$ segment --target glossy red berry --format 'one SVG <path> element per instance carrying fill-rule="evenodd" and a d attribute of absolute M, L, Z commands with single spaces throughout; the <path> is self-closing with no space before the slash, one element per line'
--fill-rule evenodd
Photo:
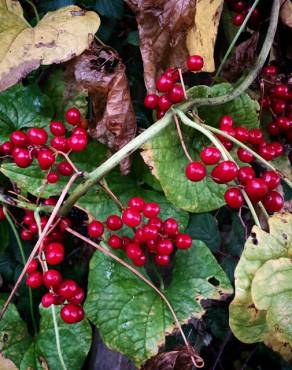
<path fill-rule="evenodd" d="M 157 251 L 157 241 L 153 240 L 150 240 L 146 242 L 147 249 L 149 253 L 155 253 L 156 255 Z"/>
<path fill-rule="evenodd" d="M 52 138 L 50 143 L 53 148 L 59 151 L 66 153 L 69 149 L 68 143 L 67 139 L 63 136 L 57 136 Z"/>
<path fill-rule="evenodd" d="M 17 148 L 17 151 L 13 152 L 13 159 L 16 165 L 21 168 L 25 168 L 29 167 L 32 162 L 32 159 L 28 150 L 24 148 Z"/>
<path fill-rule="evenodd" d="M 37 155 L 37 159 L 40 167 L 42 170 L 46 170 L 50 168 L 55 161 L 55 156 L 53 152 L 51 150 L 47 149 L 43 149 L 39 151 Z"/>
<path fill-rule="evenodd" d="M 156 114 L 156 117 L 159 121 L 159 119 L 163 118 L 166 112 L 162 110 L 158 110 Z"/>
<path fill-rule="evenodd" d="M 176 68 L 170 67 L 166 69 L 163 75 L 168 78 L 172 80 L 173 83 L 177 82 L 180 78 L 179 72 Z"/>
<path fill-rule="evenodd" d="M 173 84 L 172 80 L 167 77 L 164 75 L 162 75 L 156 82 L 156 87 L 159 92 L 167 92 L 172 88 Z"/>
<path fill-rule="evenodd" d="M 192 162 L 191 162 L 186 166 L 185 170 L 185 174 L 187 178 L 191 181 L 196 182 L 200 181 L 205 178 L 206 174 L 206 169 L 205 165 L 200 162 L 196 161 Z"/>
<path fill-rule="evenodd" d="M 225 192 L 224 197 L 225 201 L 228 206 L 232 208 L 237 209 L 243 206 L 244 202 L 244 199 L 242 193 L 239 188 L 235 187 L 231 187 Z"/>
<path fill-rule="evenodd" d="M 271 122 L 268 126 L 267 128 L 268 130 L 269 135 L 274 136 L 276 136 L 280 134 L 280 129 L 277 123 L 275 122 Z"/>
<path fill-rule="evenodd" d="M 248 141 L 249 135 L 248 129 L 244 128 L 246 127 L 239 126 L 234 129 L 235 131 L 235 138 L 241 142 L 245 142 Z"/>
<path fill-rule="evenodd" d="M 277 212 L 281 210 L 283 208 L 284 204 L 284 200 L 280 193 L 279 193 L 276 191 L 269 191 L 265 196 L 262 201 L 264 206 L 269 213 Z"/>
<path fill-rule="evenodd" d="M 32 128 L 28 130 L 27 134 L 29 142 L 33 145 L 45 145 L 47 141 L 48 137 L 48 135 L 45 129 L 41 128 Z"/>
<path fill-rule="evenodd" d="M 21 229 L 20 235 L 21 239 L 25 241 L 29 241 L 33 239 L 33 234 L 30 230 L 24 229 L 22 231 Z"/>
<path fill-rule="evenodd" d="M 3 143 L 1 147 L 1 148 L 3 152 L 3 154 L 8 155 L 10 155 L 12 152 L 14 146 L 13 143 L 9 142 L 11 141 L 7 141 Z"/>
<path fill-rule="evenodd" d="M 287 117 L 283 116 L 281 116 L 276 119 L 275 123 L 281 131 L 286 131 L 292 128 L 292 120 Z"/>
<path fill-rule="evenodd" d="M 281 84 L 279 84 L 275 86 L 273 92 L 274 96 L 278 98 L 285 99 L 287 98 L 289 91 L 289 89 L 287 85 Z"/>
<path fill-rule="evenodd" d="M 218 166 L 214 167 L 211 173 L 211 176 L 215 182 L 220 183 L 226 183 L 231 181 L 235 179 L 237 175 L 238 171 L 237 166 L 234 162 L 229 160 L 225 160 L 217 165 Z"/>
<path fill-rule="evenodd" d="M 251 180 L 256 177 L 255 171 L 254 171 L 252 167 L 248 166 L 244 166 L 240 168 L 239 167 L 238 174 L 238 179 L 242 185 L 245 185 L 248 180 Z"/>
<path fill-rule="evenodd" d="M 78 125 L 80 123 L 81 117 L 80 111 L 76 108 L 73 107 L 73 108 L 68 109 L 66 112 L 66 120 L 69 124 L 74 125 Z"/>
<path fill-rule="evenodd" d="M 87 136 L 78 134 L 75 134 L 70 137 L 67 139 L 68 147 L 74 152 L 79 152 L 83 150 L 84 150 L 87 145 Z"/>
<path fill-rule="evenodd" d="M 274 99 L 272 102 L 271 106 L 274 113 L 277 114 L 283 114 L 285 112 L 286 106 L 286 102 L 282 99 Z"/>
<path fill-rule="evenodd" d="M 272 65 L 267 65 L 269 66 L 264 67 L 262 71 L 263 74 L 268 75 L 276 75 L 278 71 L 276 66 Z"/>
<path fill-rule="evenodd" d="M 42 297 L 41 302 L 42 306 L 46 308 L 50 307 L 53 303 L 54 304 L 55 299 L 54 294 L 50 293 L 45 293 Z"/>
<path fill-rule="evenodd" d="M 143 253 L 141 248 L 140 248 L 139 244 L 130 242 L 130 243 L 127 244 L 126 249 L 126 253 L 128 257 L 128 258 L 132 259 L 136 259 L 140 257 Z"/>
<path fill-rule="evenodd" d="M 203 68 L 204 64 L 204 62 L 203 58 L 199 55 L 192 55 L 187 58 L 187 66 L 189 70 L 195 72 L 199 71 Z"/>
<path fill-rule="evenodd" d="M 163 239 L 157 242 L 157 250 L 158 254 L 163 255 L 170 255 L 173 251 L 174 250 L 173 243 L 168 239 Z"/>
<path fill-rule="evenodd" d="M 245 10 L 247 6 L 245 2 L 243 1 L 237 1 L 233 3 L 231 3 L 231 7 L 234 12 L 239 13 L 240 13 Z"/>
<path fill-rule="evenodd" d="M 274 159 L 275 158 L 282 155 L 284 151 L 283 145 L 279 142 L 273 142 L 269 144 L 269 147 L 272 152 L 273 150 L 274 155 Z"/>
<path fill-rule="evenodd" d="M 150 225 L 146 224 L 142 229 L 142 231 L 139 237 L 141 236 L 142 237 L 142 241 L 154 240 L 158 238 L 158 231 L 157 227 Z"/>
<path fill-rule="evenodd" d="M 61 175 L 66 176 L 70 176 L 72 175 L 74 170 L 73 169 L 71 165 L 67 161 L 63 161 L 59 163 L 57 167 L 57 170 Z"/>
<path fill-rule="evenodd" d="M 168 96 L 169 96 L 170 101 L 173 103 L 178 103 L 184 100 L 184 93 L 183 89 L 181 85 L 174 85 L 169 92 Z"/>
<path fill-rule="evenodd" d="M 122 213 L 122 220 L 124 224 L 130 227 L 136 227 L 141 223 L 142 219 L 140 213 L 136 209 L 132 208 L 126 208 Z"/>
<path fill-rule="evenodd" d="M 191 247 L 192 243 L 192 237 L 191 239 L 190 235 L 183 233 L 177 235 L 175 242 L 178 249 L 187 249 Z"/>
<path fill-rule="evenodd" d="M 218 163 L 221 158 L 221 154 L 220 150 L 215 147 L 211 146 L 207 147 L 206 147 L 201 151 L 200 156 L 201 160 L 207 165 L 213 165 Z"/>
<path fill-rule="evenodd" d="M 280 184 L 281 180 L 279 175 L 274 171 L 264 171 L 266 172 L 262 173 L 261 178 L 263 179 L 267 186 L 268 186 L 269 190 L 273 190 L 274 189 Z"/>
<path fill-rule="evenodd" d="M 56 265 L 62 262 L 64 258 L 64 245 L 58 242 L 52 242 L 45 247 L 45 256 L 46 260 L 49 265 Z"/>
<path fill-rule="evenodd" d="M 255 157 L 247 150 L 243 148 L 238 148 L 237 153 L 237 155 L 240 161 L 247 163 L 250 163 L 254 161 L 255 159 Z"/>
<path fill-rule="evenodd" d="M 225 115 L 221 117 L 219 124 L 219 128 L 222 130 L 226 130 L 231 129 L 234 123 L 234 121 L 232 117 L 228 115 Z"/>
<path fill-rule="evenodd" d="M 143 213 L 144 217 L 149 218 L 157 217 L 159 215 L 160 211 L 160 207 L 158 203 L 154 202 L 145 203 L 145 204 L 143 208 Z"/>
<path fill-rule="evenodd" d="M 143 199 L 144 198 L 138 197 L 132 197 L 128 202 L 128 206 L 129 208 L 133 208 L 140 212 L 142 212 L 145 203 Z"/>
<path fill-rule="evenodd" d="M 62 123 L 58 121 L 52 121 L 50 124 L 50 129 L 51 133 L 55 136 L 64 136 L 66 133 L 66 129 L 63 123 Z"/>
<path fill-rule="evenodd" d="M 60 312 L 60 315 L 63 321 L 68 324 L 73 324 L 82 321 L 84 317 L 84 312 L 82 308 L 82 307 L 72 304 L 67 304 L 63 306 Z"/>
<path fill-rule="evenodd" d="M 74 295 L 69 298 L 68 297 L 68 302 L 76 305 L 80 304 L 84 301 L 85 295 L 84 290 L 78 286 L 77 291 Z"/>
<path fill-rule="evenodd" d="M 70 220 L 71 219 L 66 218 L 62 218 L 59 223 L 60 232 L 61 231 L 66 231 L 66 230 L 69 226 L 70 228 L 72 224 Z"/>
<path fill-rule="evenodd" d="M 111 215 L 107 217 L 106 224 L 109 230 L 113 230 L 113 231 L 121 229 L 123 225 L 122 219 L 119 216 L 115 215 Z"/>
<path fill-rule="evenodd" d="M 169 264 L 170 263 L 170 259 L 169 255 L 165 255 L 157 254 L 154 259 L 156 264 L 161 266 L 165 266 Z"/>
<path fill-rule="evenodd" d="M 78 287 L 79 288 L 77 284 L 74 280 L 64 280 L 64 281 L 60 283 L 59 287 L 57 289 L 57 293 L 66 299 L 68 299 L 75 295 L 78 291 Z"/>
<path fill-rule="evenodd" d="M 87 133 L 86 129 L 82 128 L 84 127 L 77 126 L 79 127 L 75 127 L 72 132 L 72 135 L 82 135 L 86 137 L 87 137 Z"/>
<path fill-rule="evenodd" d="M 59 175 L 55 172 L 50 172 L 49 174 L 48 172 L 47 178 L 47 182 L 51 184 L 57 183 L 59 180 Z"/>
<path fill-rule="evenodd" d="M 248 140 L 250 144 L 257 145 L 261 143 L 263 139 L 263 134 L 261 130 L 256 128 L 249 130 L 249 136 Z"/>
<path fill-rule="evenodd" d="M 143 254 L 138 257 L 133 259 L 132 260 L 135 266 L 140 267 L 145 265 L 146 261 L 146 256 Z"/>
<path fill-rule="evenodd" d="M 152 217 L 154 218 L 150 218 L 147 224 L 153 226 L 154 226 L 159 230 L 161 229 L 163 224 L 162 220 L 158 217 Z"/>
<path fill-rule="evenodd" d="M 152 110 L 157 108 L 158 104 L 158 100 L 159 98 L 157 94 L 147 94 L 144 100 L 144 106 L 147 108 Z"/>
<path fill-rule="evenodd" d="M 59 271 L 52 269 L 51 269 L 43 273 L 43 280 L 44 284 L 47 288 L 54 287 L 58 286 L 61 282 L 62 281 L 62 277 Z"/>
<path fill-rule="evenodd" d="M 175 236 L 178 234 L 179 230 L 179 226 L 177 222 L 174 218 L 167 218 L 163 223 L 163 229 L 164 233 L 168 235 L 169 236 Z"/>
<path fill-rule="evenodd" d="M 27 276 L 26 283 L 26 285 L 30 287 L 31 288 L 36 288 L 40 287 L 43 283 L 43 277 L 41 272 L 39 271 L 35 271 L 31 273 Z"/>
<path fill-rule="evenodd" d="M 165 112 L 171 107 L 172 103 L 167 95 L 163 95 L 159 97 L 158 106 L 160 111 L 164 111 Z"/>
<path fill-rule="evenodd" d="M 268 191 L 268 187 L 264 181 L 263 179 L 255 178 L 256 179 L 248 180 L 245 185 L 245 190 L 247 194 L 252 201 L 258 201 L 262 199 L 266 194 Z"/>
<path fill-rule="evenodd" d="M 55 198 L 51 197 L 48 197 L 50 198 L 44 200 L 43 204 L 46 205 L 53 206 L 57 204 L 57 200 Z"/>
<path fill-rule="evenodd" d="M 36 259 L 33 259 L 29 264 L 26 270 L 27 273 L 29 274 L 37 270 L 38 266 L 38 263 Z"/>
<path fill-rule="evenodd" d="M 267 145 L 263 144 L 265 145 L 260 145 L 258 149 L 258 154 L 266 160 L 269 161 L 273 159 L 275 155 L 275 152 L 274 148 L 269 145 Z"/>
<path fill-rule="evenodd" d="M 100 221 L 96 220 L 95 220 L 90 223 L 89 222 L 88 228 L 88 232 L 89 236 L 93 238 L 97 238 L 101 237 L 104 231 L 104 227 L 102 223 Z"/>
<path fill-rule="evenodd" d="M 241 26 L 244 21 L 245 17 L 245 14 L 243 13 L 239 13 L 241 14 L 235 14 L 232 19 L 232 23 L 236 26 Z"/>
<path fill-rule="evenodd" d="M 15 131 L 14 130 L 10 136 L 10 140 L 13 145 L 19 147 L 23 148 L 28 146 L 29 141 L 28 143 L 28 138 L 26 134 L 22 131 L 18 130 Z"/>
<path fill-rule="evenodd" d="M 111 235 L 109 239 L 108 240 L 108 245 L 114 249 L 118 249 L 122 248 L 123 245 L 122 240 L 118 235 Z"/>

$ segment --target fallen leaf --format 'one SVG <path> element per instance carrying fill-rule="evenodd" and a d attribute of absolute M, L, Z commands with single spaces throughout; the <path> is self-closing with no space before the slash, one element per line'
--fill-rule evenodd
<path fill-rule="evenodd" d="M 215 70 L 214 55 L 214 48 L 218 30 L 219 23 L 223 7 L 224 0 L 197 0 L 194 24 L 188 32 L 186 42 L 188 51 L 190 55 L 197 54 L 203 56 L 204 60 L 204 66 L 203 71 L 212 72 Z"/>
<path fill-rule="evenodd" d="M 107 145 L 110 149 L 118 150 L 135 137 L 136 131 L 136 119 L 130 95 L 127 78 L 125 72 L 125 67 L 116 51 L 109 47 L 94 44 L 79 57 L 68 64 L 69 72 L 75 79 L 79 88 L 88 91 L 89 98 L 92 103 L 93 111 L 93 116 L 90 120 L 90 133 L 92 137 Z M 123 175 L 129 171 L 130 163 L 129 158 L 121 162 L 121 168 Z"/>
<path fill-rule="evenodd" d="M 125 0 L 135 14 L 138 26 L 140 41 L 140 46 L 144 67 L 144 77 L 147 90 L 150 92 L 155 92 L 155 81 L 158 75 L 169 66 L 182 67 L 188 54 L 186 46 L 186 37 L 188 29 L 193 26 L 196 7 L 196 0 L 149 0 L 145 1 L 135 0 Z"/>
<path fill-rule="evenodd" d="M 224 67 L 222 71 L 222 76 L 229 81 L 235 81 L 242 75 L 243 71 L 249 68 L 254 65 L 254 62 L 257 55 L 256 50 L 258 42 L 259 34 L 258 32 L 253 32 L 253 34 L 246 40 L 241 43 L 236 47 L 234 52 L 232 56 L 227 60 Z"/>
<path fill-rule="evenodd" d="M 292 28 L 292 2 L 289 0 L 285 0 L 281 2 L 284 4 L 282 4 L 280 12 L 280 17 L 283 23 L 287 26 L 291 28 Z"/>
<path fill-rule="evenodd" d="M 18 370 L 18 369 L 14 363 L 9 359 L 4 357 L 3 354 L 0 354 L 0 370 Z"/>
<path fill-rule="evenodd" d="M 23 78 L 29 73 L 41 65 L 47 65 L 55 63 L 61 63 L 81 54 L 91 44 L 94 35 L 98 29 L 100 24 L 99 16 L 94 12 L 86 12 L 76 6 L 69 6 L 61 8 L 56 11 L 47 13 L 35 27 L 31 27 L 28 22 L 24 19 L 22 9 L 19 3 L 14 0 L 0 0 L 0 42 L 1 46 L 0 53 L 0 91 L 4 90 L 16 83 Z"/>

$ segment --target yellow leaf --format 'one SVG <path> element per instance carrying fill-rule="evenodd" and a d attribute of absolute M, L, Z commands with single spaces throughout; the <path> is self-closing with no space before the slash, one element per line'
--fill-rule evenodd
<path fill-rule="evenodd" d="M 0 53 L 0 92 L 16 83 L 30 72 L 41 65 L 47 65 L 55 63 L 61 63 L 81 54 L 84 50 L 88 48 L 100 24 L 100 17 L 94 12 L 86 12 L 76 6 L 68 6 L 46 14 L 42 19 L 35 27 L 31 27 L 26 21 L 23 16 L 22 8 L 18 2 L 14 0 L 0 0 L 0 42 L 1 46 Z"/>
<path fill-rule="evenodd" d="M 223 6 L 224 0 L 197 0 L 194 25 L 188 32 L 186 42 L 188 51 L 190 55 L 196 54 L 201 55 L 204 59 L 204 66 L 203 71 L 212 72 L 215 70 L 214 55 L 214 48 L 221 14 Z"/>

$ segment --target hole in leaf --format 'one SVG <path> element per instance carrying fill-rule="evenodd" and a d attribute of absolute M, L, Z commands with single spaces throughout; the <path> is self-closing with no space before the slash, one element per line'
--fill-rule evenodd
<path fill-rule="evenodd" d="M 208 282 L 214 286 L 216 287 L 219 286 L 220 282 L 214 277 L 212 277 L 208 279 Z"/>

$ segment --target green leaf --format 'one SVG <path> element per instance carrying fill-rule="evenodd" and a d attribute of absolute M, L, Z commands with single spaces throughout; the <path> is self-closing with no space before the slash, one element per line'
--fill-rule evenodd
<path fill-rule="evenodd" d="M 85 307 L 88 317 L 98 328 L 106 344 L 110 348 L 121 352 L 133 360 L 138 366 L 148 358 L 156 354 L 160 346 L 164 344 L 165 336 L 176 330 L 173 318 L 161 297 L 152 289 L 127 269 L 108 257 L 97 251 L 91 260 L 88 287 L 88 292 Z M 175 259 L 175 265 L 172 282 L 164 292 L 169 300 L 181 323 L 186 323 L 193 317 L 200 318 L 205 312 L 201 304 L 202 299 L 212 299 L 219 300 L 223 295 L 231 294 L 232 290 L 229 281 L 205 244 L 200 241 L 194 241 L 192 248 L 186 251 L 177 251 Z M 212 285 L 213 279 L 216 279 L 216 284 Z"/>
<path fill-rule="evenodd" d="M 53 108 L 50 100 L 47 96 L 43 94 L 37 86 L 23 86 L 18 84 L 1 93 L 0 96 L 0 129 L 1 127 L 0 140 L 1 143 L 9 139 L 9 135 L 15 130 L 31 127 L 43 127 L 47 126 L 53 116 Z"/>
<path fill-rule="evenodd" d="M 218 225 L 216 219 L 212 214 L 208 213 L 201 213 L 199 214 L 195 214 L 191 215 L 190 220 L 187 231 L 192 238 L 199 240 L 204 241 L 207 245 L 213 252 L 217 251 L 220 247 L 221 241 L 221 237 L 219 232 Z"/>
<path fill-rule="evenodd" d="M 232 254 L 233 256 L 240 257 L 241 254 L 244 246 L 246 237 L 245 236 L 245 230 L 241 222 L 237 213 L 232 213 L 232 222 L 230 234 L 230 239 L 226 246 L 228 252 Z"/>
<path fill-rule="evenodd" d="M 283 356 L 285 360 L 291 361 L 292 357 L 292 290 L 291 286 L 292 274 L 291 258 L 292 254 L 292 215 L 287 213 L 273 215 L 269 220 L 269 234 L 255 226 L 252 230 L 251 234 L 247 241 L 243 252 L 235 272 L 235 297 L 230 306 L 230 326 L 235 336 L 244 343 L 253 343 L 261 341 Z"/>
<path fill-rule="evenodd" d="M 9 240 L 9 225 L 7 221 L 5 220 L 0 222 L 0 253 L 4 253 L 3 252 L 6 248 L 8 246 Z"/>
<path fill-rule="evenodd" d="M 47 365 L 47 364 L 44 357 L 43 356 L 39 351 L 36 343 L 34 342 L 33 341 L 28 349 L 25 353 L 21 362 L 20 369 L 21 370 L 26 370 L 30 369 L 37 370 L 42 370 L 45 368 L 41 365 Z"/>

